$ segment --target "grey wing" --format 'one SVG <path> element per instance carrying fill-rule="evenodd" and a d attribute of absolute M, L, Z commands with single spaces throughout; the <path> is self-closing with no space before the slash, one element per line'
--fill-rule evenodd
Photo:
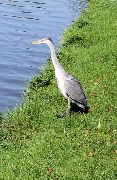
<path fill-rule="evenodd" d="M 86 97 L 83 90 L 82 86 L 79 81 L 75 79 L 75 78 L 68 74 L 67 74 L 65 82 L 66 93 L 67 95 L 74 103 L 79 104 L 80 104 L 86 107 L 87 106 L 87 102 Z"/>

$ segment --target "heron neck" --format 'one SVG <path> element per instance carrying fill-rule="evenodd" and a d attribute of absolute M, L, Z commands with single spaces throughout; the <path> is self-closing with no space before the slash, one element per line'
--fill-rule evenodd
<path fill-rule="evenodd" d="M 53 65 L 55 69 L 59 68 L 63 69 L 59 62 L 58 61 L 56 54 L 56 53 L 53 43 L 49 43 L 48 45 L 50 49 L 51 53 L 51 57 Z"/>

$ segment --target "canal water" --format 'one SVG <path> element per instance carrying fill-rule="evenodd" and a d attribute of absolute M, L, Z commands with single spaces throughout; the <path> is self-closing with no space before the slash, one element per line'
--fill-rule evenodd
<path fill-rule="evenodd" d="M 80 0 L 53 0 L 55 1 L 49 0 L 0 0 L 0 111 L 10 110 L 17 106 L 18 104 L 22 102 L 24 89 L 27 87 L 27 84 L 32 77 L 39 72 L 43 65 L 45 64 L 50 53 L 46 46 L 32 46 L 31 43 L 33 41 L 43 37 L 51 37 L 53 40 L 56 46 L 58 46 L 61 37 L 64 31 L 72 22 L 75 18 L 79 16 L 81 12 L 85 9 L 87 5 L 86 1 Z"/>

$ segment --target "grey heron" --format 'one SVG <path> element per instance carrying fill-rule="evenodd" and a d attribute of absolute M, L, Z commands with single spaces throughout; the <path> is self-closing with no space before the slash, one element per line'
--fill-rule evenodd
<path fill-rule="evenodd" d="M 32 44 L 46 44 L 48 45 L 50 49 L 52 62 L 55 70 L 55 76 L 57 80 L 58 87 L 60 91 L 63 95 L 68 101 L 68 108 L 66 112 L 67 113 L 69 113 L 71 110 L 73 105 L 74 105 L 78 107 L 84 111 L 81 112 L 85 112 L 87 109 L 87 100 L 82 87 L 81 83 L 70 74 L 64 70 L 64 69 L 60 64 L 57 58 L 55 48 L 53 42 L 50 38 L 43 38 L 36 41 L 32 42 Z"/>

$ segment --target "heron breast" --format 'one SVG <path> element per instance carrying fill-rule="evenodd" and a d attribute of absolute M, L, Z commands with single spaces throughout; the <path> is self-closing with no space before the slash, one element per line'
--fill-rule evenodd
<path fill-rule="evenodd" d="M 56 75 L 58 86 L 58 87 L 60 91 L 66 99 L 67 98 L 68 98 L 66 94 L 66 90 L 64 80 L 64 76 L 62 74 L 58 73 Z"/>

